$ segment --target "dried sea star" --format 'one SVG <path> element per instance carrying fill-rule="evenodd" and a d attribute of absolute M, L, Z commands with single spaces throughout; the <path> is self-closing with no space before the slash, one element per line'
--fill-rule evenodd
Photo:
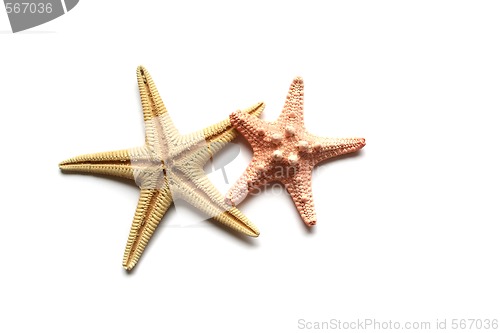
<path fill-rule="evenodd" d="M 278 181 L 283 183 L 295 204 L 304 222 L 309 226 L 316 224 L 316 217 L 312 195 L 311 178 L 313 167 L 321 161 L 337 156 L 357 151 L 365 146 L 365 138 L 326 138 L 315 136 L 307 132 L 304 127 L 303 108 L 304 85 L 302 78 L 298 77 L 291 84 L 283 110 L 277 121 L 273 122 L 267 122 L 242 112 L 236 112 L 230 115 L 231 122 L 236 128 L 249 142 L 252 147 L 254 155 L 249 165 L 244 173 L 226 195 L 226 202 L 235 205 L 242 201 L 252 189 L 262 186 L 272 181 Z"/>
<path fill-rule="evenodd" d="M 125 269 L 130 270 L 136 265 L 156 228 L 173 201 L 180 197 L 213 219 L 241 233 L 255 237 L 259 235 L 258 229 L 237 209 L 225 203 L 223 196 L 219 193 L 204 173 L 203 167 L 206 162 L 236 136 L 236 132 L 228 119 L 194 133 L 186 135 L 179 134 L 167 112 L 153 81 L 146 69 L 140 66 L 137 70 L 137 76 L 145 123 L 146 143 L 141 147 L 102 153 L 83 155 L 63 161 L 59 166 L 65 171 L 116 176 L 134 180 L 140 188 L 140 196 L 124 254 L 123 265 Z M 264 103 L 259 103 L 244 111 L 253 117 L 260 115 L 264 107 Z"/>

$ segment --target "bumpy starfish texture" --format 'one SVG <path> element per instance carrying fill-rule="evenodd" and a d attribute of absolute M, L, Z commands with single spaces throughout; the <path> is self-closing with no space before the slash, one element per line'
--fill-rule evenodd
<path fill-rule="evenodd" d="M 255 237 L 259 235 L 258 229 L 237 209 L 227 204 L 222 196 L 208 179 L 203 170 L 203 165 L 236 136 L 236 131 L 228 119 L 189 135 L 180 135 L 174 126 L 151 77 L 144 67 L 137 68 L 137 76 L 145 123 L 146 141 L 144 146 L 125 150 L 83 155 L 63 161 L 59 166 L 63 170 L 71 172 L 79 172 L 114 176 L 134 180 L 140 189 L 140 196 L 124 254 L 123 265 L 125 269 L 130 270 L 136 265 L 156 228 L 173 201 L 179 198 L 186 201 L 209 217 L 241 233 Z M 246 114 L 254 116 L 260 115 L 264 107 L 264 103 L 259 103 L 245 110 Z"/>
<path fill-rule="evenodd" d="M 264 185 L 272 181 L 279 181 L 285 186 L 306 225 L 311 226 L 316 224 L 316 216 L 312 194 L 311 179 L 313 167 L 321 161 L 337 156 L 357 151 L 365 146 L 365 138 L 324 138 L 312 135 L 305 130 L 303 114 L 303 90 L 304 86 L 302 78 L 298 77 L 291 84 L 283 110 L 277 121 L 273 122 L 266 122 L 260 119 L 241 112 L 236 112 L 230 115 L 231 122 L 237 129 L 249 142 L 252 147 L 254 155 L 249 165 L 244 173 L 226 195 L 226 202 L 235 205 L 242 201 L 251 190 Z"/>

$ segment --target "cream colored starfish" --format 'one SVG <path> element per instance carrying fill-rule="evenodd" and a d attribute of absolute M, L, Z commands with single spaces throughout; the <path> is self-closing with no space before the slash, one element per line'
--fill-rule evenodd
<path fill-rule="evenodd" d="M 64 161 L 59 165 L 62 170 L 114 176 L 134 180 L 140 188 L 140 197 L 126 246 L 123 261 L 123 267 L 130 271 L 137 263 L 155 229 L 174 200 L 183 199 L 213 219 L 241 233 L 255 237 L 259 235 L 258 229 L 237 209 L 225 203 L 223 197 L 208 179 L 203 170 L 203 165 L 236 136 L 236 132 L 228 119 L 197 132 L 187 135 L 180 135 L 173 124 L 151 77 L 144 67 L 138 67 L 137 76 L 145 123 L 146 141 L 144 146 L 130 149 L 78 156 Z M 264 107 L 264 103 L 259 103 L 244 111 L 251 115 L 260 115 Z"/>
<path fill-rule="evenodd" d="M 304 127 L 303 108 L 303 78 L 297 77 L 292 83 L 282 112 L 277 121 L 269 123 L 241 112 L 230 114 L 231 123 L 242 133 L 252 146 L 254 154 L 252 160 L 244 173 L 226 195 L 227 203 L 236 204 L 242 201 L 252 189 L 259 187 L 273 181 L 278 181 L 284 184 L 295 204 L 304 222 L 309 226 L 316 224 L 316 217 L 312 195 L 311 180 L 313 166 L 322 161 L 337 156 L 357 151 L 365 146 L 365 138 L 346 138 L 339 139 L 318 137 L 307 132 Z"/>

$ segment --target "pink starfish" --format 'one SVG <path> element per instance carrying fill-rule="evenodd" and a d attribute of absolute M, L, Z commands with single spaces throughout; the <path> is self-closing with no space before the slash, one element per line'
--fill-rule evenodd
<path fill-rule="evenodd" d="M 239 111 L 230 115 L 231 123 L 251 144 L 254 154 L 252 160 L 244 173 L 226 195 L 226 202 L 235 205 L 242 201 L 252 189 L 266 184 L 272 181 L 278 181 L 284 184 L 306 225 L 311 226 L 316 224 L 316 217 L 312 195 L 311 180 L 313 167 L 321 161 L 337 156 L 357 151 L 365 146 L 365 138 L 325 138 L 312 135 L 305 130 L 303 116 L 303 92 L 304 86 L 302 78 L 296 77 L 292 83 L 282 112 L 277 121 L 273 122 L 266 122 L 258 118 Z"/>

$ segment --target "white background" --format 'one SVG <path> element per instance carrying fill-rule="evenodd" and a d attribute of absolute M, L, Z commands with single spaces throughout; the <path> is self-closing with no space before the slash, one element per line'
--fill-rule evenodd
<path fill-rule="evenodd" d="M 0 231 L 0 332 L 299 332 L 298 321 L 351 320 L 359 318 L 400 321 L 431 321 L 457 318 L 500 319 L 499 163 L 500 57 L 500 3 L 495 1 L 252 1 L 241 5 L 233 1 L 81 1 L 72 11 L 58 19 L 20 34 L 11 34 L 6 13 L 0 9 L 0 136 L 2 185 Z M 277 119 L 291 81 L 298 74 L 305 79 L 305 125 L 313 134 L 335 137 L 363 136 L 368 142 L 361 154 L 324 163 L 312 178 L 318 223 L 309 233 L 287 194 L 270 191 L 247 199 L 239 208 L 261 229 L 259 239 L 245 239 L 200 218 L 187 208 L 168 212 L 135 270 L 129 275 L 120 266 L 138 195 L 135 185 L 100 177 L 60 174 L 59 161 L 80 154 L 132 147 L 143 144 L 143 125 L 135 73 L 137 64 L 147 66 L 178 129 L 185 134 L 226 118 L 232 111 L 265 100 L 264 120 Z M 251 157 L 251 148 L 240 138 L 241 155 L 226 168 L 231 183 L 239 177 Z M 209 174 L 222 192 L 227 189 L 219 171 Z"/>

